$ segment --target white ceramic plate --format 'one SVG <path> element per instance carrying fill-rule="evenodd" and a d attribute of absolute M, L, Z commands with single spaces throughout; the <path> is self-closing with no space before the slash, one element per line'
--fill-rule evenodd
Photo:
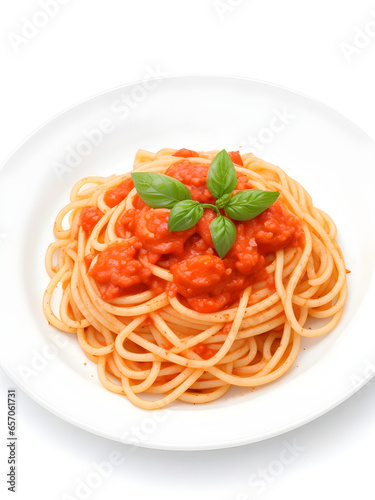
<path fill-rule="evenodd" d="M 99 95 L 65 111 L 44 125 L 17 149 L 0 171 L 0 213 L 1 339 L 0 362 L 7 374 L 28 394 L 51 412 L 84 429 L 115 440 L 159 449 L 209 449 L 229 447 L 261 440 L 295 428 L 323 414 L 350 396 L 372 376 L 375 366 L 375 338 L 372 317 L 375 295 L 374 263 L 375 255 L 372 192 L 375 185 L 374 167 L 375 145 L 361 130 L 327 106 L 299 94 L 269 84 L 238 78 L 189 76 L 134 83 Z M 84 176 L 117 174 L 131 169 L 132 160 L 138 148 L 156 150 L 165 147 L 185 147 L 198 150 L 236 149 L 240 146 L 282 166 L 312 194 L 315 204 L 330 214 L 338 225 L 338 240 L 344 252 L 349 275 L 349 296 L 340 325 L 326 337 L 303 342 L 303 348 L 293 368 L 282 379 L 252 391 L 233 389 L 218 401 L 200 407 L 177 402 L 165 411 L 147 412 L 134 406 L 124 397 L 107 392 L 98 381 L 95 367 L 82 353 L 74 336 L 63 334 L 48 325 L 43 315 L 41 301 L 48 278 L 44 268 L 45 249 L 53 238 L 52 225 L 58 210 L 67 203 L 71 185 Z"/>

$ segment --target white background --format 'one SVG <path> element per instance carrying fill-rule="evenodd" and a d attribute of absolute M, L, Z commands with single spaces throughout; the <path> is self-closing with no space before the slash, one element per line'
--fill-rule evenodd
<path fill-rule="evenodd" d="M 0 97 L 1 121 L 0 159 L 5 159 L 27 135 L 61 110 L 97 93 L 147 76 L 147 67 L 158 68 L 164 74 L 220 74 L 245 76 L 283 85 L 323 101 L 345 115 L 375 138 L 375 2 L 361 0 L 317 0 L 310 2 L 298 0 L 153 0 L 61 0 L 50 18 L 43 27 L 25 28 L 29 20 L 43 21 L 38 15 L 45 0 L 20 0 L 0 3 L 1 92 Z M 162 498 L 237 500 L 280 498 L 372 498 L 375 436 L 375 385 L 371 382 L 358 393 L 329 413 L 309 424 L 287 434 L 260 443 L 232 449 L 202 452 L 171 452 L 131 448 L 82 431 L 50 414 L 18 389 L 18 472 L 17 497 L 21 499 L 99 499 L 117 495 L 131 499 Z M 0 370 L 0 497 L 8 497 L 5 473 L 7 452 L 6 441 L 7 389 L 13 387 L 12 381 Z M 102 464 L 113 459 L 115 450 L 120 460 L 109 468 Z M 284 451 L 293 446 L 294 454 Z"/>

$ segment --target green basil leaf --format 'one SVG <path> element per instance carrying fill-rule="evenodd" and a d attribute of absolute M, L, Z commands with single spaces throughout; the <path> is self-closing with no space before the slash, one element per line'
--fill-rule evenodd
<path fill-rule="evenodd" d="M 228 216 L 235 220 L 249 220 L 255 217 L 271 206 L 276 201 L 280 194 L 279 192 L 273 192 L 254 189 L 250 189 L 248 190 L 240 191 L 232 197 L 224 209 Z"/>
<path fill-rule="evenodd" d="M 184 200 L 175 204 L 170 213 L 168 221 L 168 227 L 169 231 L 181 231 L 189 229 L 195 225 L 203 215 L 204 211 L 203 207 L 199 203 L 195 201 L 189 200 Z"/>
<path fill-rule="evenodd" d="M 231 193 L 235 188 L 237 184 L 237 178 L 235 169 L 233 163 L 226 150 L 223 150 L 218 153 L 212 161 L 209 168 L 207 179 L 207 187 L 210 192 L 215 198 L 220 199 L 223 195 Z"/>
<path fill-rule="evenodd" d="M 184 184 L 173 178 L 164 174 L 143 172 L 132 172 L 131 176 L 138 194 L 143 201 L 152 208 L 171 208 L 180 201 L 190 199 L 192 198 L 190 192 Z"/>
<path fill-rule="evenodd" d="M 234 224 L 231 220 L 224 216 L 220 215 L 213 220 L 210 225 L 210 231 L 215 248 L 220 257 L 223 258 L 228 252 L 232 246 L 236 238 L 236 228 Z"/>

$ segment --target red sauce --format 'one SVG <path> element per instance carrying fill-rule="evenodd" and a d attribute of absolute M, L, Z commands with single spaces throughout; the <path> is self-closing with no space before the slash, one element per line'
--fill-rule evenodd
<path fill-rule="evenodd" d="M 207 360 L 214 356 L 218 351 L 210 348 L 205 344 L 201 343 L 196 345 L 193 349 L 193 351 L 197 354 L 203 359 Z"/>
<path fill-rule="evenodd" d="M 80 224 L 87 235 L 90 235 L 93 229 L 97 223 L 102 217 L 104 215 L 99 208 L 92 206 L 84 207 L 81 212 L 80 220 Z"/>
<path fill-rule="evenodd" d="M 232 162 L 240 166 L 243 166 L 243 163 L 242 158 L 239 152 L 240 151 L 232 151 L 228 153 L 230 158 L 231 158 Z"/>
<path fill-rule="evenodd" d="M 199 157 L 199 154 L 196 152 L 195 151 L 184 148 L 181 149 L 175 152 L 173 156 L 186 158 L 193 157 Z"/>
<path fill-rule="evenodd" d="M 185 231 L 179 231 L 169 232 L 168 227 L 169 209 L 153 209 L 148 207 L 138 211 L 133 211 L 134 220 L 134 224 L 131 224 L 134 229 L 135 234 L 141 243 L 143 248 L 157 255 L 172 254 L 181 254 L 184 249 L 184 244 L 187 239 L 195 233 L 195 226 Z"/>
<path fill-rule="evenodd" d="M 216 200 L 209 191 L 206 184 L 209 167 L 209 165 L 204 163 L 193 163 L 188 160 L 181 160 L 171 165 L 165 173 L 186 185 L 190 192 L 193 200 L 203 203 L 209 203 L 214 204 Z M 239 173 L 237 173 L 238 182 L 235 190 L 242 190 L 251 188 L 247 176 Z"/>
<path fill-rule="evenodd" d="M 132 238 L 120 244 L 114 244 L 108 247 L 99 255 L 93 267 L 89 270 L 88 274 L 94 278 L 99 288 L 101 295 L 104 300 L 109 300 L 132 291 L 138 291 L 139 285 L 150 284 L 151 272 L 141 264 L 137 258 L 139 249 L 141 248 L 141 244 L 136 238 Z"/>
<path fill-rule="evenodd" d="M 265 281 L 270 289 L 274 289 L 274 278 L 266 272 L 267 256 L 288 245 L 303 246 L 304 236 L 301 223 L 285 209 L 282 203 L 278 201 L 260 215 L 249 221 L 234 221 L 237 229 L 237 236 L 234 244 L 223 260 L 215 252 L 210 232 L 209 226 L 215 215 L 211 209 L 205 209 L 203 216 L 197 224 L 189 230 L 172 232 L 168 231 L 169 209 L 152 209 L 136 196 L 133 201 L 134 209 L 125 211 L 118 220 L 115 229 L 117 235 L 122 238 L 127 238 L 124 243 L 112 245 L 100 254 L 89 273 L 96 281 L 103 299 L 108 300 L 121 295 L 137 292 L 151 288 L 156 294 L 165 291 L 171 296 L 177 296 L 187 306 L 199 312 L 206 313 L 214 312 L 230 306 L 238 300 L 244 288 L 255 282 Z M 215 202 L 206 185 L 208 165 L 181 160 L 170 166 L 166 173 L 184 183 L 190 191 L 193 200 L 206 203 Z M 173 276 L 173 282 L 166 282 L 153 276 L 147 267 L 148 262 L 169 270 Z M 238 174 L 237 189 L 251 189 L 246 175 Z M 206 346 L 202 344 L 200 356 L 207 359 L 215 353 L 205 352 Z"/>
<path fill-rule="evenodd" d="M 106 191 L 104 197 L 104 201 L 106 205 L 112 208 L 120 203 L 129 193 L 134 187 L 132 179 L 128 178 L 119 185 Z"/>
<path fill-rule="evenodd" d="M 88 270 L 95 256 L 93 254 L 89 254 L 85 256 L 84 259 L 87 268 Z"/>
<path fill-rule="evenodd" d="M 202 163 L 193 163 L 187 160 L 182 160 L 171 165 L 165 173 L 186 185 L 190 192 L 193 200 L 203 203 L 215 203 L 215 199 L 208 190 L 206 183 L 208 173 L 209 165 Z"/>

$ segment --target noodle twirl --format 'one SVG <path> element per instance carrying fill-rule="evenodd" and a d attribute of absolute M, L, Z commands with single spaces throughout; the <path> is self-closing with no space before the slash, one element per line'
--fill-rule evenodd
<path fill-rule="evenodd" d="M 74 333 L 87 357 L 97 364 L 100 382 L 110 391 L 125 395 L 134 404 L 145 409 L 161 408 L 178 399 L 190 403 L 205 403 L 220 398 L 231 386 L 254 387 L 274 381 L 290 369 L 299 352 L 301 336 L 316 337 L 329 333 L 340 320 L 346 298 L 346 269 L 341 251 L 336 241 L 336 228 L 329 216 L 314 206 L 308 192 L 278 167 L 256 158 L 253 154 L 226 153 L 219 158 L 219 151 L 197 152 L 186 150 L 163 149 L 156 153 L 139 150 L 135 158 L 133 173 L 159 174 L 163 176 L 130 174 L 84 178 L 73 187 L 70 202 L 57 216 L 53 229 L 57 240 L 48 247 L 45 265 L 51 279 L 44 296 L 44 313 L 51 324 L 62 331 Z M 62 289 L 59 312 L 51 309 L 51 296 L 59 285 Z"/>

